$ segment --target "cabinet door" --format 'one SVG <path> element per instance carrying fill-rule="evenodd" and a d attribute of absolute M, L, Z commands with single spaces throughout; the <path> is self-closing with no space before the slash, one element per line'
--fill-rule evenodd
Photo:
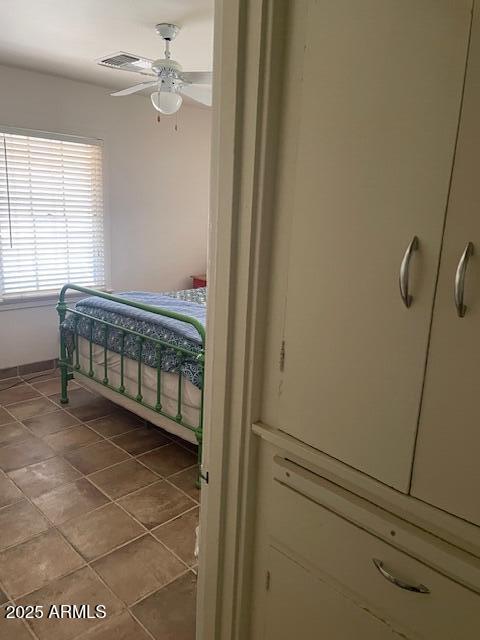
<path fill-rule="evenodd" d="M 271 546 L 269 561 L 270 585 L 267 600 L 265 640 L 290 640 L 297 638 L 304 640 L 318 640 L 324 638 L 330 640 L 398 640 L 408 636 L 397 634 L 393 628 L 370 613 L 367 608 L 359 606 L 352 600 Z"/>
<path fill-rule="evenodd" d="M 456 155 L 434 311 L 428 362 L 413 474 L 412 494 L 449 512 L 480 525 L 480 226 L 480 10 L 478 6 L 475 11 L 458 143 Z M 466 266 L 464 293 L 466 309 L 464 317 L 459 317 L 454 301 L 454 284 L 456 271 L 462 254 L 468 242 L 473 242 L 473 254 Z"/>
<path fill-rule="evenodd" d="M 431 0 L 320 0 L 307 2 L 291 2 L 292 12 L 305 12 L 303 57 L 289 62 L 294 74 L 285 78 L 286 103 L 298 105 L 285 116 L 280 135 L 288 138 L 289 128 L 299 127 L 295 169 L 291 177 L 291 225 L 285 319 L 285 361 L 279 401 L 280 428 L 293 436 L 402 491 L 408 491 L 442 232 L 459 114 L 471 14 L 471 1 Z M 399 294 L 399 271 L 404 252 L 415 235 L 420 244 L 412 256 L 409 285 L 413 300 L 407 309 Z"/>

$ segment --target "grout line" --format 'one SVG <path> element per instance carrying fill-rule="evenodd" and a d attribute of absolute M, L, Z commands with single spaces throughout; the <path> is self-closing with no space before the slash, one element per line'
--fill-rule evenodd
<path fill-rule="evenodd" d="M 6 405 L 2 405 L 5 410 L 12 415 L 15 415 L 8 409 L 19 405 L 40 400 L 47 399 L 53 407 L 50 411 L 46 411 L 42 413 L 35 414 L 34 416 L 28 416 L 22 419 L 27 419 L 33 417 L 44 415 L 51 413 L 56 410 L 56 403 L 48 399 L 50 397 L 43 395 L 38 396 L 10 403 Z M 19 419 L 17 416 L 15 419 Z"/>
<path fill-rule="evenodd" d="M 32 535 L 28 537 L 18 541 L 15 543 L 7 546 L 0 549 L 0 554 L 6 551 L 8 551 L 25 543 L 35 539 L 48 532 L 52 527 L 50 521 L 46 520 L 48 525 L 47 528 Z M 45 517 L 43 513 L 40 514 Z"/>
<path fill-rule="evenodd" d="M 173 487 L 179 491 L 184 495 L 194 502 L 197 506 L 200 505 L 200 501 L 197 500 L 185 491 L 173 483 L 170 479 L 171 476 L 165 478 L 164 479 L 169 485 Z"/>
<path fill-rule="evenodd" d="M 144 626 L 141 622 L 140 623 L 133 614 L 127 606 L 127 608 L 110 617 L 109 620 L 114 620 L 118 618 L 125 613 L 135 620 L 134 621 L 138 623 L 141 628 L 145 631 L 147 636 L 153 640 L 157 640 Z M 80 635 L 73 638 L 70 640 L 87 640 L 91 635 L 98 627 L 91 629 L 87 630 Z"/>
<path fill-rule="evenodd" d="M 89 476 L 85 476 L 94 486 L 113 502 L 116 503 L 118 501 L 130 496 L 137 492 L 152 486 L 157 483 L 163 480 L 163 478 L 159 477 L 145 485 L 131 491 L 127 493 L 117 497 L 113 497 L 108 494 L 106 490 L 101 487 L 101 486 L 96 484 L 95 479 L 93 479 Z M 113 467 L 109 467 L 106 469 L 110 469 Z M 129 462 L 126 460 L 122 462 Z M 117 464 L 112 466 L 118 466 Z"/>
<path fill-rule="evenodd" d="M 189 572 L 189 568 L 177 575 L 173 578 L 166 582 L 158 588 L 152 590 L 146 594 L 136 600 L 131 604 L 126 606 L 132 608 L 158 591 L 162 590 L 167 587 L 178 579 L 188 574 Z"/>
<path fill-rule="evenodd" d="M 144 631 L 147 635 L 147 636 L 153 640 L 157 640 L 144 624 L 143 624 L 141 620 L 138 619 L 130 608 L 129 607 L 128 612 L 130 615 Z"/>
<path fill-rule="evenodd" d="M 84 424 L 97 433 L 99 433 L 103 437 L 108 440 L 128 434 L 132 433 L 132 431 L 136 431 L 139 427 L 140 426 L 132 426 L 132 428 L 128 428 L 125 432 L 117 434 L 111 435 L 112 436 L 105 435 L 98 431 L 92 423 L 98 421 L 96 420 L 101 420 L 105 418 L 99 418 L 89 421 L 85 422 Z M 109 416 L 104 416 L 107 417 Z"/>

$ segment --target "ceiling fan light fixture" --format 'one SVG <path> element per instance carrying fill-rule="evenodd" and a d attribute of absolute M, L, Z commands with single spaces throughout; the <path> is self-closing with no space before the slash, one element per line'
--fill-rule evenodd
<path fill-rule="evenodd" d="M 155 109 L 164 115 L 174 115 L 180 108 L 183 101 L 182 96 L 177 93 L 161 91 L 156 91 L 151 94 L 151 102 Z"/>
<path fill-rule="evenodd" d="M 152 60 L 123 52 L 118 52 L 101 59 L 98 63 L 105 66 L 132 71 L 154 78 L 114 92 L 109 94 L 116 97 L 131 95 L 149 89 L 153 90 L 151 101 L 154 108 L 160 113 L 166 115 L 173 115 L 179 110 L 183 102 L 182 94 L 195 101 L 208 106 L 212 104 L 211 88 L 212 80 L 212 73 L 208 71 L 190 71 L 184 72 L 181 65 L 176 61 L 171 59 L 170 50 L 170 44 L 175 38 L 179 31 L 179 27 L 169 23 L 161 23 L 156 26 L 156 31 L 164 41 L 165 45 L 164 57 Z"/>

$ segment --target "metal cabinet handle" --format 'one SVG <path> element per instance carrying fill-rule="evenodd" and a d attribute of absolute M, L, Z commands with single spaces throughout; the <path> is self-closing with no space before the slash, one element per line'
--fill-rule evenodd
<path fill-rule="evenodd" d="M 418 249 L 419 240 L 417 236 L 414 236 L 407 248 L 403 257 L 400 268 L 399 283 L 401 297 L 406 307 L 410 307 L 413 299 L 409 292 L 409 273 L 411 257 L 413 252 Z"/>
<path fill-rule="evenodd" d="M 396 586 L 402 589 L 417 593 L 425 594 L 429 594 L 430 590 L 422 584 L 414 585 L 407 583 L 400 579 L 392 575 L 385 569 L 382 561 L 377 559 L 373 559 L 374 564 L 383 577 Z"/>
<path fill-rule="evenodd" d="M 461 318 L 465 316 L 467 307 L 464 303 L 464 290 L 466 271 L 469 259 L 473 254 L 474 248 L 472 243 L 468 242 L 463 252 L 458 264 L 455 276 L 454 293 L 455 304 L 457 311 L 457 315 Z"/>

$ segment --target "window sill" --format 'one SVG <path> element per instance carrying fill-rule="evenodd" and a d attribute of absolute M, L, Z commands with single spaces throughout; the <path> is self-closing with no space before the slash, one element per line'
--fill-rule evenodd
<path fill-rule="evenodd" d="M 31 298 L 26 297 L 22 299 L 0 300 L 0 312 L 43 307 L 47 307 L 54 308 L 58 302 L 59 292 L 57 293 L 34 296 L 33 294 Z M 85 297 L 85 294 L 79 293 L 68 293 L 65 297 L 66 302 L 76 302 Z M 109 293 L 113 291 L 109 289 L 97 289 L 100 291 L 105 291 Z"/>

